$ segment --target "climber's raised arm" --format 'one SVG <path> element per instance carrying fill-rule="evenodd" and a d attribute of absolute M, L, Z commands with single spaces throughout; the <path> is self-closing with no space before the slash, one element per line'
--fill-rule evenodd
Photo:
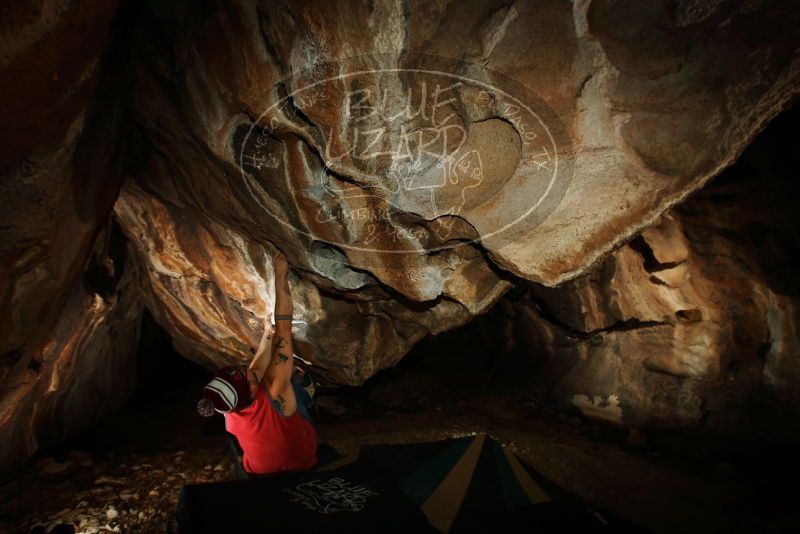
<path fill-rule="evenodd" d="M 297 406 L 297 402 L 291 383 L 293 368 L 293 347 L 291 330 L 292 324 L 293 305 L 288 280 L 288 265 L 285 255 L 279 251 L 272 256 L 275 276 L 275 291 L 276 297 L 274 317 L 275 331 L 272 340 L 271 356 L 266 375 L 266 382 L 272 399 L 278 409 L 286 416 L 293 414 Z"/>

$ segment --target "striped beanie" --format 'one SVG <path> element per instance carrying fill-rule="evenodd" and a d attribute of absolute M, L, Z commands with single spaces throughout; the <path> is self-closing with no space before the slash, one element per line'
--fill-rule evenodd
<path fill-rule="evenodd" d="M 205 417 L 213 416 L 214 411 L 225 414 L 240 410 L 248 406 L 250 402 L 250 387 L 245 373 L 241 367 L 233 366 L 227 366 L 218 370 L 214 377 L 204 388 L 201 400 L 198 403 L 197 410 L 199 414 Z"/>

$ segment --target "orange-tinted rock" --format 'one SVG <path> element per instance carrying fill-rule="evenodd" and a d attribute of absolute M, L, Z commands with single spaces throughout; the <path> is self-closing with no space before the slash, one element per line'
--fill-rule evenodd
<path fill-rule="evenodd" d="M 300 1 L 277 5 L 206 4 L 187 13 L 168 9 L 143 14 L 135 38 L 133 113 L 151 147 L 118 208 L 119 219 L 144 259 L 150 306 L 189 357 L 208 364 L 245 358 L 270 305 L 264 248 L 276 244 L 286 252 L 297 276 L 295 289 L 307 319 L 334 306 L 349 335 L 314 318 L 296 335 L 328 360 L 320 366 L 344 383 L 356 384 L 395 361 L 426 331 L 444 330 L 484 311 L 508 285 L 493 274 L 497 268 L 551 287 L 584 273 L 607 253 L 657 221 L 662 214 L 735 159 L 759 129 L 797 95 L 797 54 L 790 22 L 799 14 L 776 5 L 667 10 L 655 4 L 640 14 L 602 2 L 515 4 L 400 4 L 349 1 L 333 4 Z M 681 310 L 694 318 L 698 305 L 690 276 L 686 248 L 667 228 L 642 238 L 670 268 L 654 273 L 637 271 L 635 249 L 617 258 L 617 270 L 649 296 L 656 277 L 661 293 L 641 311 L 636 296 L 610 295 L 578 318 L 589 330 L 629 316 L 656 322 Z M 717 364 L 689 359 L 673 369 L 684 374 L 700 374 Z M 693 326 L 688 323 L 676 343 L 694 347 Z M 377 332 L 386 337 L 383 342 L 363 339 Z M 741 61 L 745 51 L 762 62 Z M 228 259 L 211 261 L 224 248 Z"/>
<path fill-rule="evenodd" d="M 678 426 L 699 423 L 722 425 L 735 432 L 744 432 L 759 417 L 767 428 L 772 415 L 756 411 L 753 406 L 796 415 L 800 391 L 800 343 L 798 298 L 800 293 L 793 256 L 798 248 L 798 220 L 792 200 L 797 192 L 791 174 L 797 155 L 768 151 L 780 146 L 785 130 L 777 130 L 751 148 L 743 162 L 631 242 L 605 259 L 595 272 L 552 289 L 532 285 L 516 307 L 515 329 L 518 344 L 528 348 L 536 367 L 530 378 L 545 388 L 550 396 L 565 406 L 576 407 L 588 416 L 621 424 Z M 794 121 L 783 119 L 784 127 Z"/>
<path fill-rule="evenodd" d="M 130 184 L 123 191 L 115 208 L 117 217 L 136 251 L 140 269 L 140 285 L 147 305 L 158 321 L 168 329 L 178 350 L 187 357 L 210 368 L 234 362 L 248 361 L 260 338 L 264 322 L 272 316 L 274 301 L 271 261 L 264 246 L 248 241 L 242 234 L 191 209 L 178 208 Z M 315 364 L 322 378 L 341 384 L 359 385 L 380 370 L 395 365 L 417 340 L 429 333 L 435 333 L 467 322 L 472 317 L 468 307 L 448 298 L 426 303 L 415 303 L 391 294 L 371 277 L 347 267 L 338 251 L 331 248 L 311 252 L 318 272 L 294 274 L 290 279 L 294 303 L 296 353 Z M 463 285 L 458 294 L 477 310 L 484 309 L 500 297 L 508 285 L 487 269 L 479 254 L 465 255 L 452 251 L 450 283 Z M 337 280 L 357 281 L 358 291 L 351 292 L 336 285 Z"/>
<path fill-rule="evenodd" d="M 788 392 L 796 381 L 796 293 L 788 294 L 756 257 L 728 235 L 751 231 L 716 213 L 708 219 L 672 209 L 736 159 L 755 134 L 798 96 L 797 10 L 785 2 L 562 2 L 296 1 L 284 2 L 131 3 L 132 36 L 107 73 L 101 58 L 115 4 L 41 2 L 29 8 L 6 2 L 2 7 L 0 184 L 3 208 L 0 212 L 0 422 L 11 437 L 0 458 L 19 458 L 93 419 L 95 407 L 118 405 L 130 383 L 113 384 L 105 373 L 128 365 L 141 298 L 184 355 L 208 367 L 248 359 L 272 306 L 269 252 L 274 245 L 285 251 L 292 267 L 298 353 L 313 362 L 325 380 L 355 386 L 398 361 L 419 338 L 466 323 L 489 308 L 513 284 L 534 283 L 518 313 L 529 342 L 549 357 L 541 373 L 562 401 L 612 421 L 697 421 L 721 395 L 713 382 L 727 379 L 736 360 L 740 379 Z M 109 211 L 116 199 L 115 215 L 128 239 L 135 264 L 119 280 L 110 272 L 122 263 L 108 248 Z M 96 382 L 107 400 L 93 405 L 83 384 Z M 130 129 L 123 119 L 128 111 L 137 125 Z M 128 180 L 117 201 L 123 171 Z"/>
<path fill-rule="evenodd" d="M 142 34 L 134 104 L 137 119 L 158 151 L 145 178 L 151 192 L 176 203 L 195 207 L 220 221 L 240 226 L 255 240 L 270 239 L 295 249 L 297 262 L 319 240 L 343 246 L 347 262 L 414 300 L 429 300 L 441 293 L 441 281 L 430 275 L 431 258 L 388 259 L 390 252 L 432 249 L 443 232 L 432 219 L 450 211 L 468 224 L 448 237 L 477 238 L 495 263 L 523 277 L 551 286 L 582 273 L 598 258 L 654 222 L 665 209 L 681 200 L 734 160 L 761 127 L 795 98 L 798 74 L 792 24 L 797 12 L 778 6 L 668 10 L 657 4 L 641 14 L 599 1 L 571 9 L 558 1 L 523 7 L 460 5 L 404 11 L 388 3 L 370 8 L 367 3 L 351 1 L 329 6 L 300 2 L 256 9 L 228 6 L 203 8 L 175 32 L 171 22 L 151 21 L 174 47 L 154 47 L 152 30 Z M 377 128 L 406 107 L 411 91 L 429 78 L 406 71 L 431 64 L 456 71 L 472 69 L 474 77 L 510 90 L 519 89 L 522 104 L 541 98 L 542 132 L 531 130 L 504 106 L 499 93 L 477 94 L 465 79 L 441 101 L 441 121 L 466 137 L 449 139 L 460 149 L 447 154 L 455 162 L 475 151 L 482 166 L 474 188 L 462 175 L 457 187 L 437 188 L 438 210 L 427 202 L 440 173 L 423 162 L 408 169 L 394 154 L 405 143 L 399 129 L 381 136 L 353 138 L 353 124 Z M 495 232 L 538 201 L 537 192 L 523 184 L 547 178 L 536 172 L 547 163 L 573 168 L 552 185 L 566 189 L 503 232 Z M 562 150 L 546 161 L 526 152 L 527 135 L 556 132 L 564 134 L 558 144 L 534 148 Z M 430 53 L 490 62 L 494 71 L 413 54 Z M 417 117 L 404 127 L 420 132 L 431 125 Z M 373 220 L 389 207 L 399 211 L 392 220 Z M 362 116 L 355 111 L 374 110 L 379 104 L 392 111 Z M 365 157 L 368 147 L 380 147 L 385 157 Z M 164 65 L 180 65 L 177 75 L 163 76 Z M 229 39 L 207 39 L 207 35 L 229 35 Z M 353 20 L 367 21 L 354 32 Z M 341 214 L 367 214 L 365 220 Z M 525 85 L 505 80 L 500 71 Z M 391 78 L 385 69 L 403 72 Z M 742 61 L 744 55 L 764 61 Z M 741 53 L 726 55 L 731 46 Z"/>
<path fill-rule="evenodd" d="M 0 448 L 0 471 L 33 453 L 40 443 L 49 444 L 90 424 L 122 402 L 134 383 L 130 371 L 138 328 L 138 297 L 128 278 L 117 295 L 111 287 L 119 281 L 109 271 L 123 266 L 112 262 L 107 241 L 111 225 L 110 214 L 122 180 L 119 167 L 124 146 L 116 80 L 102 65 L 111 23 L 117 7 L 116 2 L 3 2 L 0 8 L 0 206 L 0 426 L 3 438 Z"/>
<path fill-rule="evenodd" d="M 115 280 L 112 293 L 105 296 L 87 290 L 80 284 L 73 286 L 62 309 L 50 326 L 50 334 L 47 342 L 28 365 L 18 365 L 7 370 L 2 380 L 2 397 L 0 401 L 0 424 L 4 438 L 0 442 L 0 470 L 5 471 L 19 466 L 22 461 L 42 447 L 54 446 L 64 438 L 97 423 L 104 416 L 124 406 L 134 389 L 136 372 L 136 351 L 142 307 L 136 282 L 135 263 L 129 262 L 124 265 L 107 264 L 116 271 L 110 278 Z"/>

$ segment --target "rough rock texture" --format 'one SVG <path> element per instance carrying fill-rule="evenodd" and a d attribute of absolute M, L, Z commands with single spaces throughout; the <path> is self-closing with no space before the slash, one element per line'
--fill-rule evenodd
<path fill-rule="evenodd" d="M 37 444 L 48 444 L 96 420 L 100 414 L 119 405 L 132 384 L 130 369 L 137 331 L 138 298 L 129 277 L 120 286 L 124 294 L 113 294 L 123 266 L 110 257 L 110 213 L 121 183 L 119 154 L 124 150 L 124 138 L 119 135 L 120 111 L 115 103 L 120 94 L 111 77 L 103 75 L 101 56 L 107 52 L 108 32 L 117 3 L 44 1 L 36 3 L 3 2 L 0 8 L 0 234 L 0 425 L 3 437 L 0 447 L 0 470 L 5 470 L 37 449 Z"/>
<path fill-rule="evenodd" d="M 466 323 L 489 308 L 512 284 L 535 283 L 529 294 L 531 342 L 570 368 L 571 402 L 586 407 L 595 395 L 620 397 L 610 419 L 638 421 L 661 417 L 679 394 L 677 420 L 696 420 L 705 409 L 697 397 L 710 381 L 720 381 L 741 347 L 763 346 L 764 375 L 775 388 L 795 377 L 795 297 L 768 285 L 769 273 L 742 268 L 734 230 L 714 218 L 722 240 L 689 213 L 663 214 L 731 163 L 764 125 L 797 98 L 800 63 L 796 37 L 800 12 L 792 2 L 608 1 L 339 1 L 129 2 L 131 38 L 107 40 L 115 3 L 52 1 L 25 6 L 7 2 L 2 5 L 0 184 L 0 358 L 0 423 L 8 439 L 0 468 L 98 415 L 84 406 L 113 407 L 129 388 L 128 372 L 107 373 L 128 366 L 141 297 L 184 355 L 208 367 L 247 359 L 272 308 L 269 250 L 278 245 L 290 259 L 296 304 L 298 349 L 330 382 L 357 385 L 400 359 L 416 339 Z M 117 199 L 115 215 L 128 239 L 135 265 L 125 268 L 108 214 Z M 97 383 L 109 402 L 87 402 L 91 383 Z"/>
<path fill-rule="evenodd" d="M 76 277 L 80 275 L 95 239 L 115 200 L 121 180 L 109 172 L 113 154 L 122 148 L 113 142 L 116 118 L 113 107 L 100 114 L 96 108 L 109 103 L 108 99 L 90 107 L 90 99 L 100 83 L 99 65 L 109 26 L 116 7 L 114 2 L 81 3 L 44 2 L 41 6 L 24 8 L 10 3 L 2 7 L 2 55 L 0 59 L 0 86 L 3 96 L 0 100 L 0 196 L 2 203 L 0 214 L 0 310 L 0 354 L 6 355 L 22 349 L 37 335 L 37 326 L 47 330 Z"/>
<path fill-rule="evenodd" d="M 792 35 L 797 12 L 777 4 L 734 8 L 731 2 L 700 10 L 688 3 L 669 9 L 654 2 L 647 10 L 616 4 L 547 2 L 517 6 L 445 4 L 437 8 L 380 3 L 371 9 L 357 1 L 326 4 L 296 2 L 285 5 L 268 4 L 253 10 L 248 3 L 209 7 L 177 25 L 161 23 L 170 36 L 145 35 L 151 47 L 143 56 L 135 102 L 137 118 L 166 161 L 153 174 L 163 197 L 191 204 L 222 220 L 271 226 L 276 222 L 266 212 L 319 240 L 345 241 L 348 246 L 372 246 L 369 222 L 336 219 L 323 226 L 314 217 L 317 205 L 340 206 L 350 214 L 366 202 L 356 187 L 368 191 L 370 200 L 395 193 L 392 175 L 405 170 L 382 160 L 339 156 L 348 144 L 361 148 L 351 131 L 353 124 L 377 125 L 344 112 L 341 95 L 353 87 L 341 84 L 320 92 L 302 91 L 285 108 L 269 109 L 280 101 L 272 88 L 293 72 L 296 78 L 284 88 L 287 93 L 304 89 L 310 82 L 355 68 L 414 67 L 417 61 L 381 57 L 337 64 L 332 73 L 327 62 L 375 52 L 425 52 L 482 62 L 530 87 L 556 114 L 573 144 L 562 146 L 561 163 L 575 167 L 563 199 L 541 225 L 535 213 L 503 233 L 489 237 L 504 212 L 518 212 L 517 204 L 533 201 L 516 190 L 520 180 L 508 179 L 509 172 L 486 164 L 477 206 L 468 205 L 459 215 L 477 231 L 493 260 L 521 276 L 550 285 L 575 276 L 619 242 L 655 220 L 663 209 L 683 197 L 733 160 L 754 134 L 797 95 L 797 50 Z M 465 116 L 452 122 L 469 130 L 466 144 L 454 157 L 484 142 L 483 157 L 495 150 L 506 159 L 520 158 L 499 125 L 511 123 L 518 136 L 525 132 L 503 108 L 484 110 L 470 101 L 469 94 L 449 93 Z M 347 249 L 349 264 L 367 270 L 408 297 L 426 301 L 437 294 L 438 286 L 397 277 L 397 269 L 382 269 L 386 255 Z M 389 108 L 395 112 L 405 104 L 403 84 L 414 85 L 405 77 L 375 77 L 359 80 L 364 85 L 376 84 L 400 100 Z M 388 204 L 410 214 L 433 215 L 423 198 L 413 196 L 406 185 Z M 281 227 L 263 230 L 269 236 L 309 251 L 309 241 Z M 432 224 L 413 218 L 377 227 L 383 240 L 415 221 L 437 236 Z M 239 138 L 256 118 L 267 129 L 261 142 L 254 131 L 241 148 Z M 432 245 L 401 236 L 391 249 L 418 250 Z M 363 140 L 390 152 L 401 144 L 402 137 Z M 404 259 L 402 272 L 425 271 L 432 260 Z M 542 179 L 523 158 L 516 169 L 521 178 Z M 479 71 L 475 75 L 504 86 L 493 71 Z M 184 67 L 169 76 L 163 71 L 166 64 Z M 228 187 L 236 201 L 215 192 Z M 209 41 L 206 35 L 227 35 L 229 39 Z M 430 126 L 412 121 L 408 128 Z M 383 205 L 366 205 L 373 213 Z"/>
<path fill-rule="evenodd" d="M 176 348 L 187 357 L 208 367 L 249 359 L 259 341 L 264 322 L 273 313 L 274 297 L 270 259 L 264 247 L 246 240 L 241 234 L 190 209 L 179 208 L 130 185 L 125 187 L 115 208 L 116 214 L 135 247 L 140 265 L 140 286 L 148 307 L 158 322 L 168 327 Z M 394 365 L 422 336 L 466 323 L 472 316 L 464 305 L 445 298 L 424 306 L 415 305 L 369 280 L 368 287 L 346 300 L 342 295 L 330 292 L 324 279 L 293 276 L 290 280 L 294 303 L 295 329 L 296 353 L 317 365 L 322 377 L 339 384 L 358 385 L 380 370 Z M 474 307 L 483 309 L 500 297 L 508 285 L 487 268 L 480 255 L 472 249 L 459 249 L 453 268 L 457 275 L 473 281 L 462 293 L 473 296 Z M 319 260 L 340 261 L 333 249 L 321 251 Z"/>
<path fill-rule="evenodd" d="M 674 426 L 703 422 L 733 428 L 746 418 L 780 419 L 774 408 L 796 413 L 800 398 L 800 309 L 797 304 L 800 293 L 794 261 L 800 248 L 800 220 L 791 200 L 797 195 L 792 172 L 797 162 L 796 142 L 781 143 L 779 138 L 791 132 L 797 116 L 793 113 L 783 129 L 768 131 L 735 167 L 686 203 L 662 217 L 661 222 L 604 260 L 595 272 L 553 289 L 533 285 L 513 307 L 513 336 L 520 347 L 526 347 L 535 365 L 528 376 L 563 406 L 574 406 L 590 416 L 625 424 Z"/>
<path fill-rule="evenodd" d="M 13 370 L 3 379 L 3 395 L 0 401 L 0 423 L 4 437 L 0 445 L 0 469 L 4 471 L 19 463 L 41 447 L 53 446 L 65 437 L 98 422 L 101 417 L 122 407 L 129 398 L 135 384 L 136 368 L 136 351 L 142 307 L 136 282 L 135 264 L 128 262 L 121 273 L 118 262 L 113 292 L 103 295 L 88 292 L 80 285 L 74 286 L 55 322 L 51 324 L 50 340 L 40 352 L 42 363 Z"/>
<path fill-rule="evenodd" d="M 258 322 L 269 314 L 269 272 L 262 248 L 278 243 L 293 264 L 301 324 L 296 331 L 311 358 L 336 381 L 355 385 L 394 362 L 424 333 L 445 330 L 483 312 L 509 285 L 495 274 L 498 267 L 524 278 L 552 286 L 579 275 L 614 247 L 658 220 L 661 214 L 730 163 L 768 120 L 788 105 L 798 92 L 798 51 L 792 35 L 798 12 L 782 3 L 649 3 L 643 8 L 621 2 L 413 3 L 228 2 L 142 13 L 136 29 L 132 108 L 149 145 L 119 202 L 117 217 L 142 258 L 148 304 L 187 356 L 208 365 L 246 358 L 258 334 Z M 690 293 L 683 304 L 666 295 L 643 319 L 698 308 Z M 460 86 L 441 89 L 450 78 L 421 73 L 419 69 L 457 74 Z M 618 319 L 598 313 L 586 321 L 589 329 Z M 685 265 L 659 275 L 678 285 Z M 631 274 L 633 283 L 649 283 L 651 273 Z M 689 360 L 679 372 L 704 372 Z M 695 344 L 689 322 L 682 343 Z M 666 248 L 677 246 L 669 233 Z"/>

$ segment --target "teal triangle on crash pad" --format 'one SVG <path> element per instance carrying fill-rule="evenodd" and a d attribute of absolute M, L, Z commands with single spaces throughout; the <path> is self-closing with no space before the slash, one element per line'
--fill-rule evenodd
<path fill-rule="evenodd" d="M 500 485 L 503 496 L 504 503 L 508 512 L 533 504 L 519 483 L 517 477 L 509 464 L 501 444 L 492 439 L 486 444 L 491 448 L 497 474 L 500 480 Z"/>
<path fill-rule="evenodd" d="M 474 437 L 461 439 L 456 441 L 442 453 L 416 470 L 408 476 L 398 482 L 397 486 L 420 507 L 438 487 L 447 475 L 458 462 L 474 439 Z"/>

